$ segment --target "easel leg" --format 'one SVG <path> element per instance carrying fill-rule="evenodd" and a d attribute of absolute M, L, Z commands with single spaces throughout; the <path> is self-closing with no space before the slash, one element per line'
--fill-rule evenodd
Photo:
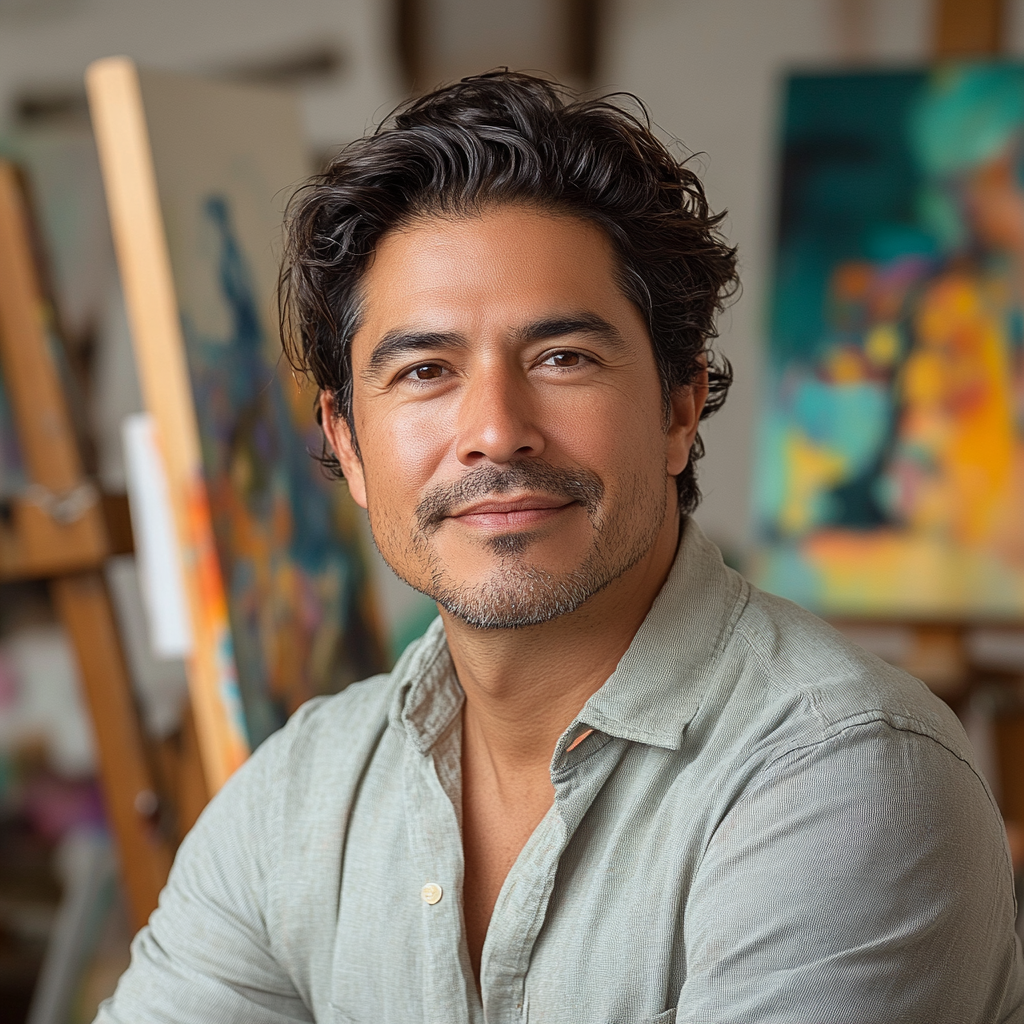
<path fill-rule="evenodd" d="M 179 844 L 193 826 L 210 798 L 204 773 L 191 704 L 187 702 L 183 710 L 181 728 L 177 733 L 153 743 L 154 765 L 160 789 L 171 807 L 174 839 Z"/>
<path fill-rule="evenodd" d="M 170 868 L 172 853 L 155 826 L 156 790 L 152 774 L 146 760 L 143 736 L 120 644 L 110 599 L 101 573 L 96 570 L 55 579 L 50 585 L 54 603 L 74 646 L 97 741 L 100 775 L 107 811 L 119 853 L 123 876 L 135 927 L 142 927 L 155 907 Z"/>

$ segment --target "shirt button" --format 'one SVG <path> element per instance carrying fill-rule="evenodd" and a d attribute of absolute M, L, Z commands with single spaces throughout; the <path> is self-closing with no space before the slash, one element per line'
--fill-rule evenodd
<path fill-rule="evenodd" d="M 435 905 L 441 900 L 443 893 L 442 887 L 436 883 L 428 883 L 421 889 L 421 898 L 429 905 Z"/>

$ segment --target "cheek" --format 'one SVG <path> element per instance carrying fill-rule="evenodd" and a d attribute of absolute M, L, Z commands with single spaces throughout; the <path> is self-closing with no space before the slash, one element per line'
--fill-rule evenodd
<path fill-rule="evenodd" d="M 592 392 L 555 401 L 549 420 L 552 425 L 550 438 L 557 448 L 573 461 L 592 468 L 605 478 L 606 487 L 613 487 L 615 477 L 662 476 L 666 466 L 666 439 L 660 393 L 651 401 L 638 400 L 636 392 L 609 390 Z"/>
<path fill-rule="evenodd" d="M 452 446 L 448 422 L 450 417 L 437 408 L 427 409 L 425 404 L 390 412 L 378 417 L 367 415 L 356 421 L 369 500 L 378 506 L 377 511 L 386 514 L 415 506 Z"/>

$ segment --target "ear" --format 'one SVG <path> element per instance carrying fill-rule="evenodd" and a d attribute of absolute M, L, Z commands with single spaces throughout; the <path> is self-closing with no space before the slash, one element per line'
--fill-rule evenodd
<path fill-rule="evenodd" d="M 367 508 L 365 479 L 361 460 L 358 454 L 346 418 L 337 412 L 333 395 L 323 392 L 320 398 L 321 423 L 323 431 L 341 466 L 353 498 L 363 509 Z"/>
<path fill-rule="evenodd" d="M 708 377 L 706 363 L 698 376 L 691 384 L 674 389 L 670 397 L 670 421 L 667 433 L 667 471 L 669 475 L 676 476 L 685 470 L 698 429 L 702 412 L 709 393 Z"/>

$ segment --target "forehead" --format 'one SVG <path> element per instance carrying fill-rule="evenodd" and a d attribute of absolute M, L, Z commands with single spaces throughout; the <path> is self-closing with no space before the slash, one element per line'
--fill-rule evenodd
<path fill-rule="evenodd" d="M 614 251 L 604 231 L 589 221 L 568 215 L 515 206 L 502 206 L 460 217 L 426 216 L 390 232 L 381 239 L 362 282 L 363 316 L 360 334 L 372 336 L 393 328 L 398 320 L 405 326 L 428 326 L 433 330 L 471 328 L 474 322 L 497 319 L 515 322 L 564 309 L 587 308 L 606 315 L 629 303 L 616 282 Z"/>

